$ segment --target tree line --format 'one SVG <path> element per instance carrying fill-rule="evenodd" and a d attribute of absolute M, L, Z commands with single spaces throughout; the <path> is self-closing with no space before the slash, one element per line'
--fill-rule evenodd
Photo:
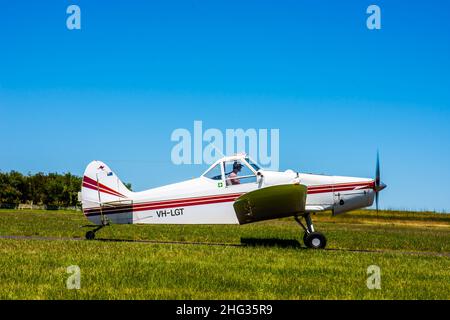
<path fill-rule="evenodd" d="M 64 207 L 73 207 L 79 205 L 78 200 L 78 193 L 81 189 L 82 178 L 70 173 L 61 174 L 55 173 L 45 174 L 41 172 L 31 175 L 32 174 L 24 175 L 16 171 L 11 171 L 7 173 L 0 172 L 0 203 L 16 205 L 22 203 L 31 203 L 36 205 L 40 205 Z"/>

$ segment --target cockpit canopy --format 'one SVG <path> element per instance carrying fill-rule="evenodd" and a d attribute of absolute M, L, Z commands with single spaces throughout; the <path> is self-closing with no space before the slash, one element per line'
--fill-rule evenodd
<path fill-rule="evenodd" d="M 202 176 L 212 180 L 225 181 L 226 185 L 228 186 L 247 183 L 255 183 L 257 179 L 257 172 L 261 169 L 251 158 L 244 154 L 229 157 L 225 157 L 215 162 Z"/>

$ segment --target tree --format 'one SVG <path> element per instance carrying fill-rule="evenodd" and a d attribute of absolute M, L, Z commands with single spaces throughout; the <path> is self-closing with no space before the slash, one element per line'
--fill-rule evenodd
<path fill-rule="evenodd" d="M 57 173 L 51 173 L 47 175 L 41 172 L 37 173 L 33 175 L 29 173 L 26 177 L 17 171 L 12 171 L 9 173 L 4 173 L 0 172 L 0 202 L 10 204 L 15 204 L 31 202 L 35 204 L 41 204 L 51 206 L 64 206 L 62 207 L 76 206 L 78 201 L 77 195 L 81 188 L 82 179 L 70 173 L 66 173 L 62 175 Z"/>
<path fill-rule="evenodd" d="M 0 201 L 3 202 L 13 204 L 17 204 L 24 200 L 26 195 L 26 191 L 25 181 L 23 175 L 16 171 L 12 171 L 9 173 L 1 174 L 0 189 Z"/>

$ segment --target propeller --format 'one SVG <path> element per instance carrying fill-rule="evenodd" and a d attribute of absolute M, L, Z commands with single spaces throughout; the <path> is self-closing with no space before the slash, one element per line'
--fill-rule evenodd
<path fill-rule="evenodd" d="M 380 174 L 380 169 L 379 156 L 379 152 L 377 151 L 376 169 L 375 182 L 374 188 L 375 194 L 375 198 L 377 215 L 378 215 L 379 205 L 379 192 L 385 188 L 386 188 L 386 186 L 382 181 L 381 183 Z"/>

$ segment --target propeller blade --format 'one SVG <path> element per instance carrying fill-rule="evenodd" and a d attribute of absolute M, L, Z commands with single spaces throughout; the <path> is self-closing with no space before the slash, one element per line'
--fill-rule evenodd
<path fill-rule="evenodd" d="M 376 168 L 375 183 L 375 192 L 376 210 L 377 216 L 378 218 L 379 204 L 379 200 L 380 182 L 380 172 L 379 155 L 379 151 L 377 150 Z"/>
<path fill-rule="evenodd" d="M 377 188 L 377 190 L 380 185 L 380 170 L 379 157 L 379 153 L 377 150 L 376 170 L 376 173 L 375 184 Z"/>
<path fill-rule="evenodd" d="M 379 205 L 379 191 L 376 191 L 375 198 L 376 196 L 376 211 L 378 217 Z"/>

